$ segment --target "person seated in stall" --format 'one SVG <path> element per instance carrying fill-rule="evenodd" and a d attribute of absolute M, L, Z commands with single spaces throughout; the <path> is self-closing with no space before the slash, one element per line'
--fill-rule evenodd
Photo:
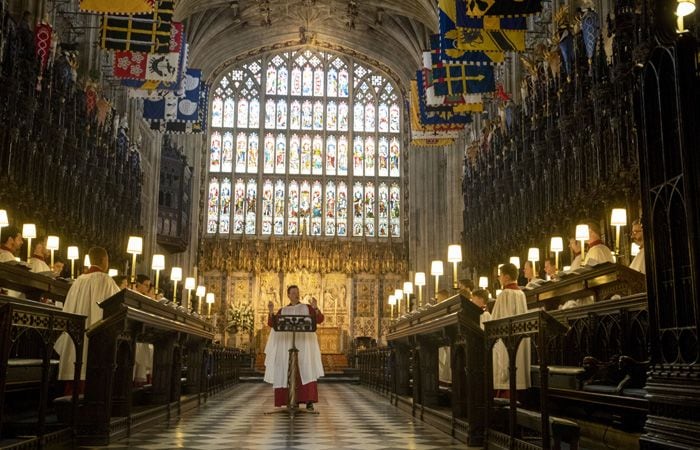
<path fill-rule="evenodd" d="M 135 290 L 143 295 L 151 297 L 150 293 L 151 287 L 151 280 L 147 275 L 143 274 L 139 274 L 136 276 L 135 287 L 134 285 Z"/>
<path fill-rule="evenodd" d="M 112 278 L 119 288 L 121 290 L 128 288 L 128 277 L 124 275 L 117 275 L 112 277 Z"/>
<path fill-rule="evenodd" d="M 30 271 L 35 273 L 52 274 L 51 268 L 46 262 L 46 258 L 50 255 L 45 245 L 46 243 L 46 237 L 40 237 L 32 241 L 32 256 L 28 259 L 28 264 Z"/>
<path fill-rule="evenodd" d="M 458 282 L 459 290 L 459 294 L 470 300 L 474 289 L 474 282 L 470 279 L 460 279 Z"/>
<path fill-rule="evenodd" d="M 554 280 L 558 279 L 557 270 L 554 259 L 550 257 L 544 258 L 544 271 L 548 280 Z"/>
<path fill-rule="evenodd" d="M 581 258 L 581 247 L 579 242 L 572 236 L 569 240 L 569 244 L 568 246 L 571 252 L 571 259 L 570 270 L 572 271 L 580 267 L 582 263 Z"/>
<path fill-rule="evenodd" d="M 484 328 L 484 322 L 492 319 L 491 313 L 488 310 L 487 306 L 490 295 L 488 291 L 484 289 L 477 289 L 472 293 L 472 297 L 471 301 L 476 305 L 482 309 L 483 311 L 480 317 L 480 325 L 483 330 Z"/>
<path fill-rule="evenodd" d="M 64 274 L 65 263 L 64 262 L 60 257 L 55 255 L 54 257 L 53 272 L 55 277 L 59 277 L 66 278 L 70 277 L 69 273 Z"/>
<path fill-rule="evenodd" d="M 633 221 L 631 232 L 631 237 L 633 242 L 639 246 L 639 252 L 634 258 L 629 267 L 632 269 L 645 274 L 645 266 L 644 245 L 643 228 L 640 219 Z"/>
<path fill-rule="evenodd" d="M 592 266 L 607 262 L 614 262 L 614 258 L 611 250 L 601 241 L 601 229 L 597 222 L 589 221 L 587 223 L 589 230 L 588 250 L 586 253 L 582 265 Z"/>
<path fill-rule="evenodd" d="M 503 289 L 497 298 L 491 315 L 493 321 L 522 314 L 527 312 L 527 303 L 525 294 L 517 284 L 518 270 L 514 264 L 508 262 L 499 268 L 499 280 Z M 493 386 L 495 396 L 499 398 L 509 398 L 510 394 L 509 373 L 509 360 L 506 348 L 502 341 L 498 340 L 495 344 L 492 351 L 493 363 Z M 530 338 L 523 338 L 519 345 L 516 356 L 516 390 L 522 391 L 530 387 L 531 383 L 530 373 L 531 357 Z"/>
<path fill-rule="evenodd" d="M 86 316 L 86 329 L 102 319 L 103 313 L 99 303 L 119 292 L 119 288 L 111 277 L 107 273 L 109 266 L 109 257 L 107 251 L 101 247 L 91 247 L 88 253 L 91 261 L 91 265 L 86 274 L 81 275 L 74 281 L 67 294 L 62 311 Z M 72 395 L 76 353 L 72 339 L 64 332 L 55 343 L 54 348 L 60 356 L 58 379 L 66 382 L 65 395 Z M 79 393 L 83 393 L 86 370 L 89 341 L 86 335 L 83 347 L 82 362 L 80 377 L 81 382 L 78 387 Z"/>
<path fill-rule="evenodd" d="M 527 283 L 525 287 L 527 289 L 532 289 L 538 286 L 543 280 L 537 276 L 533 268 L 533 263 L 530 261 L 526 261 L 523 267 L 523 273 Z"/>
<path fill-rule="evenodd" d="M 15 256 L 24 243 L 21 231 L 15 226 L 10 225 L 2 228 L 0 235 L 0 263 L 7 262 L 16 262 Z"/>

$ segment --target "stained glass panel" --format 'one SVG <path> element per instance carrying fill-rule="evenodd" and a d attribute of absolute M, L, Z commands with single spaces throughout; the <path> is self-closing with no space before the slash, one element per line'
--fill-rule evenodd
<path fill-rule="evenodd" d="M 277 89 L 276 90 L 277 76 L 276 69 L 271 65 L 267 68 L 266 79 L 266 94 L 270 95 L 274 95 L 276 93 Z"/>
<path fill-rule="evenodd" d="M 277 77 L 277 95 L 287 95 L 288 73 L 287 69 L 283 66 L 278 70 Z"/>
<path fill-rule="evenodd" d="M 375 176 L 375 165 L 376 153 L 375 142 L 373 137 L 367 137 L 365 141 L 365 147 L 364 174 L 366 176 Z"/>
<path fill-rule="evenodd" d="M 397 139 L 393 138 L 390 143 L 389 162 L 389 170 L 390 176 L 395 177 L 400 177 L 400 169 L 399 165 L 400 151 L 399 143 Z"/>
<path fill-rule="evenodd" d="M 290 117 L 290 128 L 293 130 L 299 130 L 301 123 L 301 107 L 298 101 L 294 100 L 291 104 Z"/>
<path fill-rule="evenodd" d="M 364 105 L 360 103 L 356 103 L 354 106 L 354 115 L 353 130 L 357 132 L 362 132 L 364 128 Z"/>
<path fill-rule="evenodd" d="M 211 121 L 212 127 L 221 127 L 223 118 L 222 116 L 223 112 L 223 100 L 218 96 L 214 98 L 212 104 Z"/>
<path fill-rule="evenodd" d="M 363 188 L 359 182 L 354 184 L 353 189 L 353 236 L 363 236 L 363 217 L 364 207 L 363 202 L 364 198 L 363 193 Z"/>
<path fill-rule="evenodd" d="M 379 224 L 378 237 L 388 237 L 389 223 L 389 201 L 388 188 L 385 183 L 380 183 L 378 190 L 378 220 Z"/>
<path fill-rule="evenodd" d="M 237 119 L 237 128 L 248 128 L 248 101 L 244 98 L 239 100 L 238 104 Z"/>
<path fill-rule="evenodd" d="M 219 183 L 217 177 L 212 177 L 209 182 L 208 199 L 207 222 L 207 233 L 217 233 L 217 226 L 219 218 Z"/>
<path fill-rule="evenodd" d="M 323 173 L 323 140 L 320 135 L 316 135 L 313 139 L 312 148 L 312 173 L 315 175 L 319 175 Z"/>
<path fill-rule="evenodd" d="M 353 144 L 353 176 L 364 176 L 364 149 L 362 139 L 360 136 L 355 136 Z"/>
<path fill-rule="evenodd" d="M 300 141 L 298 135 L 294 134 L 290 140 L 289 163 L 289 174 L 300 174 Z"/>
<path fill-rule="evenodd" d="M 337 207 L 336 211 L 337 219 L 337 232 L 338 236 L 347 236 L 348 201 L 347 187 L 346 183 L 341 181 L 338 185 L 337 196 Z"/>
<path fill-rule="evenodd" d="M 365 123 L 364 128 L 366 132 L 375 132 L 375 108 L 372 103 L 368 103 L 365 107 Z"/>
<path fill-rule="evenodd" d="M 321 68 L 317 68 L 314 72 L 314 96 L 324 96 L 324 73 Z"/>
<path fill-rule="evenodd" d="M 234 188 L 234 196 L 233 219 L 234 225 L 233 230 L 234 234 L 243 234 L 244 230 L 245 212 L 245 186 L 242 179 L 237 179 Z"/>
<path fill-rule="evenodd" d="M 275 141 L 274 136 L 270 133 L 266 134 L 264 139 L 263 160 L 263 172 L 267 174 L 274 173 L 275 163 Z"/>
<path fill-rule="evenodd" d="M 315 181 L 312 186 L 311 199 L 311 236 L 320 236 L 322 233 L 323 204 L 322 191 L 322 186 L 319 181 Z"/>
<path fill-rule="evenodd" d="M 250 133 L 248 140 L 248 150 L 247 169 L 248 173 L 256 173 L 258 165 L 258 137 L 257 133 Z"/>
<path fill-rule="evenodd" d="M 301 77 L 302 79 L 301 71 L 297 66 L 292 71 L 292 78 L 291 95 L 298 96 L 302 94 L 302 82 Z"/>
<path fill-rule="evenodd" d="M 326 145 L 326 175 L 336 175 L 337 151 L 337 147 L 336 138 L 332 135 L 327 138 Z"/>
<path fill-rule="evenodd" d="M 338 143 L 338 175 L 344 176 L 348 174 L 348 144 L 347 139 L 344 135 L 339 138 Z"/>
<path fill-rule="evenodd" d="M 257 183 L 254 179 L 250 179 L 247 184 L 246 204 L 245 227 L 245 234 L 250 235 L 255 234 L 256 228 L 256 217 L 257 187 Z"/>
<path fill-rule="evenodd" d="M 275 169 L 275 173 L 280 174 L 285 174 L 286 149 L 286 138 L 284 134 L 279 134 L 277 138 L 276 145 Z"/>
<path fill-rule="evenodd" d="M 326 129 L 332 131 L 336 130 L 337 126 L 337 105 L 332 101 L 327 104 L 327 114 Z"/>
<path fill-rule="evenodd" d="M 392 104 L 390 108 L 390 132 L 394 133 L 398 133 L 400 130 L 399 122 L 400 112 L 399 108 L 396 104 Z"/>
<path fill-rule="evenodd" d="M 319 101 L 314 103 L 313 110 L 313 130 L 323 130 L 323 114 L 324 108 L 323 104 Z"/>
<path fill-rule="evenodd" d="M 327 80 L 327 97 L 336 97 L 338 94 L 338 76 L 337 72 L 333 67 L 328 71 Z"/>
<path fill-rule="evenodd" d="M 288 195 L 289 196 L 288 203 L 288 225 L 287 234 L 293 236 L 299 234 L 299 187 L 297 181 L 290 181 Z"/>
<path fill-rule="evenodd" d="M 365 225 L 364 230 L 366 236 L 373 237 L 375 234 L 375 190 L 373 182 L 368 182 L 365 187 L 364 197 L 365 215 Z"/>
<path fill-rule="evenodd" d="M 308 65 L 303 68 L 302 89 L 302 96 L 311 96 L 313 87 L 313 75 L 311 67 Z"/>
<path fill-rule="evenodd" d="M 339 83 L 338 91 L 339 97 L 349 97 L 349 84 L 348 73 L 346 69 L 339 70 L 338 85 Z"/>
<path fill-rule="evenodd" d="M 262 217 L 262 229 L 261 231 L 263 235 L 268 235 L 272 234 L 273 214 L 274 199 L 273 196 L 273 186 L 271 180 L 264 180 L 262 194 L 262 209 L 261 213 Z"/>
<path fill-rule="evenodd" d="M 389 149 L 388 142 L 385 136 L 379 139 L 378 152 L 378 175 L 381 177 L 385 177 L 389 175 L 388 165 L 389 159 Z"/>
<path fill-rule="evenodd" d="M 219 229 L 219 233 L 223 235 L 230 233 L 229 224 L 229 219 L 231 211 L 231 182 L 229 178 L 224 178 L 221 184 L 220 216 Z"/>
<path fill-rule="evenodd" d="M 399 187 L 397 183 L 392 183 L 390 191 L 390 210 L 391 232 L 392 237 L 400 237 L 400 191 Z"/>
<path fill-rule="evenodd" d="M 235 103 L 233 99 L 227 98 L 224 103 L 223 122 L 223 126 L 229 128 L 234 128 L 234 123 Z"/>
<path fill-rule="evenodd" d="M 249 128 L 258 128 L 260 120 L 260 102 L 256 99 L 250 100 L 250 105 Z"/>
<path fill-rule="evenodd" d="M 279 100 L 277 103 L 277 112 L 276 110 L 277 115 L 276 122 L 277 128 L 282 130 L 286 129 L 287 123 L 287 107 L 286 100 Z"/>
<path fill-rule="evenodd" d="M 302 226 L 308 235 L 309 233 L 310 202 L 311 198 L 311 190 L 310 185 L 308 181 L 302 181 L 300 185 L 299 202 L 299 215 L 302 220 Z"/>
<path fill-rule="evenodd" d="M 231 173 L 233 169 L 233 149 L 234 145 L 233 138 L 233 133 L 229 132 L 224 133 L 223 143 L 222 164 L 221 168 L 223 172 Z M 230 189 L 230 182 L 229 187 Z"/>
<path fill-rule="evenodd" d="M 387 106 L 384 102 L 379 105 L 378 132 L 389 132 L 389 111 Z"/>
<path fill-rule="evenodd" d="M 265 108 L 265 128 L 270 129 L 275 128 L 276 110 L 276 106 L 274 100 L 270 99 L 266 101 Z"/>
<path fill-rule="evenodd" d="M 301 142 L 301 151 L 300 166 L 301 174 L 311 174 L 311 157 L 312 153 L 311 146 L 311 138 L 307 135 L 303 135 Z"/>
<path fill-rule="evenodd" d="M 247 139 L 245 133 L 238 133 L 236 144 L 236 172 L 241 173 L 245 172 L 246 168 L 247 154 Z"/>
<path fill-rule="evenodd" d="M 335 209 L 336 203 L 336 196 L 335 183 L 331 181 L 327 183 L 325 195 L 325 236 L 335 236 L 335 223 L 336 213 Z"/>
<path fill-rule="evenodd" d="M 312 106 L 311 102 L 307 100 L 302 103 L 302 118 L 301 122 L 303 130 L 312 130 L 312 123 L 313 117 L 312 110 Z"/>
<path fill-rule="evenodd" d="M 211 134 L 210 155 L 210 165 L 209 172 L 219 172 L 221 168 L 221 135 L 218 131 Z"/>
<path fill-rule="evenodd" d="M 338 131 L 348 131 L 348 115 L 349 111 L 348 106 L 346 102 L 340 102 L 338 109 Z"/>
<path fill-rule="evenodd" d="M 284 235 L 284 212 L 285 208 L 284 204 L 285 198 L 284 196 L 285 192 L 285 186 L 283 181 L 279 180 L 275 183 L 274 204 L 274 235 Z"/>

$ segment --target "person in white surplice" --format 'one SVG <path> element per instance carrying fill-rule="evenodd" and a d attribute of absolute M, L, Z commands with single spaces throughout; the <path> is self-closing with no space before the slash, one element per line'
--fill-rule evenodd
<path fill-rule="evenodd" d="M 517 285 L 518 269 L 511 262 L 500 267 L 499 280 L 503 288 L 496 300 L 491 316 L 492 321 L 522 314 L 527 312 L 527 305 L 526 296 Z M 509 361 L 506 348 L 502 341 L 498 340 L 493 348 L 493 386 L 497 397 L 509 398 Z M 516 390 L 525 390 L 531 386 L 530 368 L 531 364 L 530 338 L 523 338 L 519 346 L 516 356 Z"/>
<path fill-rule="evenodd" d="M 296 396 L 297 404 L 306 403 L 307 409 L 314 410 L 313 403 L 318 402 L 317 378 L 324 376 L 320 350 L 316 333 L 308 332 L 296 332 L 295 345 L 298 350 L 298 366 Z M 292 332 L 277 332 L 272 328 L 265 350 L 265 372 L 264 381 L 273 385 L 275 406 L 287 406 L 287 374 L 289 359 L 289 350 L 292 346 Z M 315 315 L 317 325 L 323 322 L 324 316 L 318 308 L 316 298 L 311 298 L 310 304 L 303 304 L 299 302 L 299 288 L 295 285 L 290 285 L 287 290 L 287 294 L 290 301 L 289 305 L 282 308 L 275 315 L 273 302 L 269 302 L 268 326 L 273 327 L 278 317 L 282 315 Z"/>
<path fill-rule="evenodd" d="M 85 325 L 86 329 L 102 319 L 103 312 L 99 305 L 100 302 L 118 293 L 119 289 L 115 282 L 107 273 L 109 266 L 109 258 L 106 250 L 101 247 L 92 247 L 89 251 L 91 265 L 87 273 L 78 277 L 69 289 L 62 311 L 87 316 Z M 72 339 L 64 332 L 55 343 L 54 348 L 60 356 L 58 380 L 70 381 L 74 379 L 74 367 L 76 356 L 75 349 Z M 80 376 L 81 384 L 79 388 L 80 392 L 84 388 L 89 340 L 86 335 L 83 348 L 81 372 Z M 72 393 L 72 383 L 68 382 L 66 386 L 66 394 Z"/>

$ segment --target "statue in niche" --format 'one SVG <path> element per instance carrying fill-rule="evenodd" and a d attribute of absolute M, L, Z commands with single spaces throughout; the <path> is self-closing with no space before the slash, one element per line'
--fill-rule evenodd
<path fill-rule="evenodd" d="M 341 308 L 346 309 L 347 307 L 347 297 L 346 288 L 344 284 L 340 286 L 340 291 L 338 299 L 340 304 Z"/>
<path fill-rule="evenodd" d="M 335 309 L 337 304 L 337 297 L 335 294 L 335 288 L 330 288 L 324 292 L 323 299 L 323 305 L 324 311 L 331 311 Z"/>

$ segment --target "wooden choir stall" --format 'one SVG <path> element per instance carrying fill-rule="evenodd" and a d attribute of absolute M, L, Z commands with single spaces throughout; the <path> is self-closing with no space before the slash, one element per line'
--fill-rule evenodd
<path fill-rule="evenodd" d="M 460 294 L 438 304 L 426 307 L 402 317 L 390 326 L 387 339 L 394 353 L 392 400 L 400 407 L 408 409 L 412 414 L 471 445 L 480 445 L 483 439 L 484 397 L 483 382 L 484 378 L 483 333 L 478 322 L 482 310 Z M 439 348 L 449 346 L 452 372 L 452 398 L 451 411 L 441 411 L 439 407 L 439 395 L 438 362 Z"/>
<path fill-rule="evenodd" d="M 136 343 L 148 343 L 153 345 L 153 365 L 152 384 L 147 403 L 151 406 L 161 406 L 166 421 L 171 415 L 177 415 L 181 406 L 181 393 L 185 392 L 196 397 L 206 392 L 207 370 L 207 352 L 214 336 L 212 324 L 190 314 L 180 306 L 158 302 L 132 291 L 125 289 L 99 304 L 103 309 L 103 319 L 88 330 L 89 343 L 84 403 L 79 410 L 77 427 L 78 443 L 94 445 L 107 445 L 111 439 L 128 435 L 135 411 L 132 402 L 132 382 Z M 187 371 L 183 373 L 185 363 Z"/>

